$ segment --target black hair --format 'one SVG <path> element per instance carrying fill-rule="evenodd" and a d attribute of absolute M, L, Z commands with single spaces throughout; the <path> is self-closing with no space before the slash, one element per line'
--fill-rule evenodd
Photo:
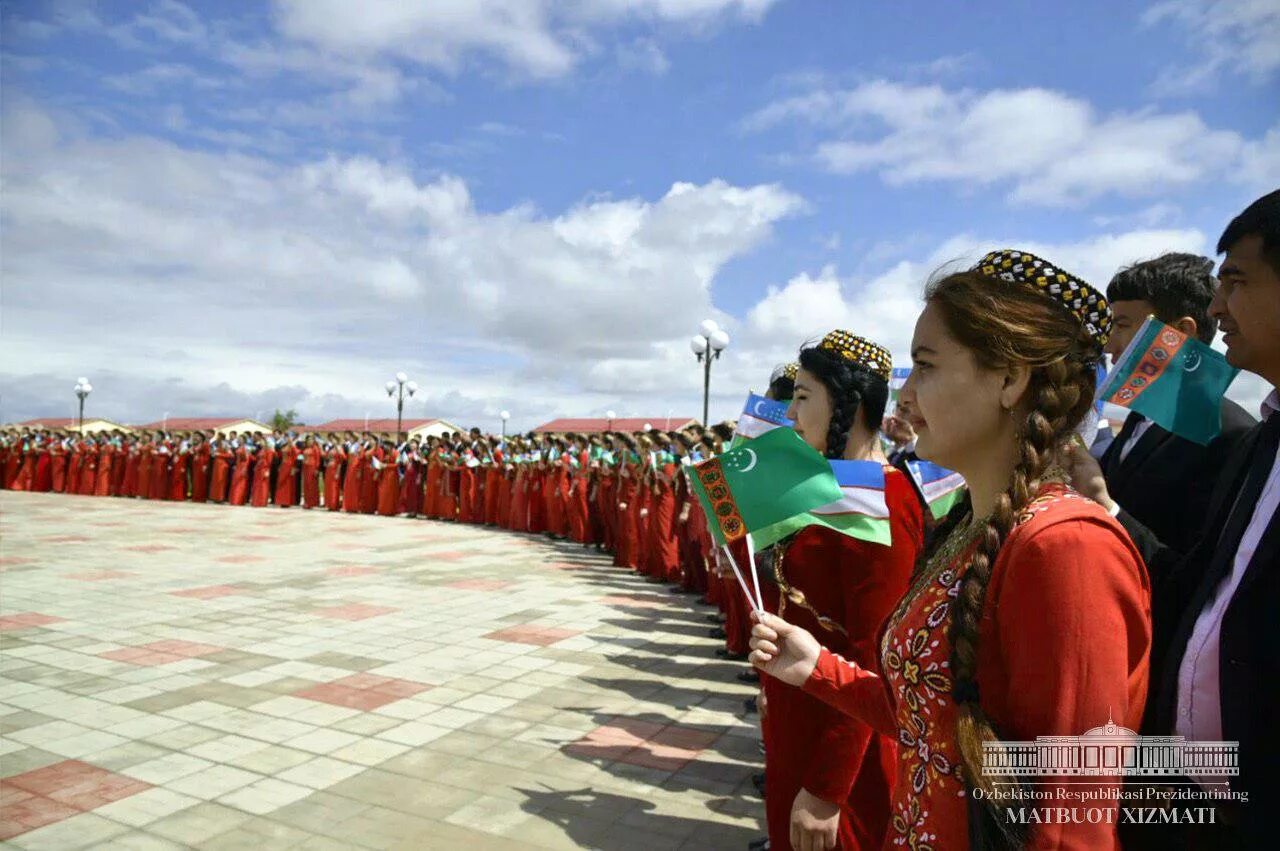
<path fill-rule="evenodd" d="M 1185 253 L 1168 253 L 1154 259 L 1140 262 L 1121 269 L 1112 279 L 1107 289 L 1107 298 L 1110 302 L 1146 300 L 1155 308 L 1155 317 L 1164 323 L 1172 323 L 1185 315 L 1196 322 L 1198 337 L 1204 342 L 1212 344 L 1218 325 L 1208 312 L 1215 291 L 1214 262 L 1206 257 Z"/>
<path fill-rule="evenodd" d="M 781 401 L 790 400 L 794 395 L 795 379 L 784 374 L 779 376 L 771 382 L 766 392 L 766 396 L 771 399 Z"/>
<path fill-rule="evenodd" d="M 858 366 L 838 355 L 815 346 L 801 349 L 799 357 L 800 366 L 823 382 L 830 396 L 832 411 L 828 429 L 825 456 L 830 459 L 842 459 L 847 444 L 848 434 L 857 414 L 861 411 L 864 424 L 874 432 L 881 426 L 888 397 L 888 382 L 878 374 Z"/>
<path fill-rule="evenodd" d="M 1256 200 L 1230 222 L 1217 243 L 1216 251 L 1219 255 L 1225 253 L 1241 239 L 1254 235 L 1260 236 L 1262 241 L 1262 255 L 1276 273 L 1280 275 L 1280 190 L 1275 190 Z"/>
<path fill-rule="evenodd" d="M 710 430 L 712 434 L 724 441 L 732 439 L 734 432 L 734 425 L 727 423 L 719 423 L 712 425 Z"/>

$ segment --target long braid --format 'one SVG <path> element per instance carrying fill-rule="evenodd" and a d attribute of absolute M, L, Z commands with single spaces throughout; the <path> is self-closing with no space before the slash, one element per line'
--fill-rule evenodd
<path fill-rule="evenodd" d="M 994 509 L 978 539 L 978 545 L 963 572 L 958 595 L 952 604 L 949 637 L 951 647 L 950 666 L 953 679 L 953 695 L 957 708 L 957 742 L 967 784 L 988 793 L 982 802 L 982 811 L 991 816 L 974 834 L 987 847 L 1018 846 L 1025 838 L 1001 812 L 1004 804 L 993 798 L 994 784 L 983 773 L 984 743 L 999 742 L 998 735 L 980 705 L 977 681 L 979 635 L 987 588 L 1000 549 L 1017 522 L 1017 518 L 1038 492 L 1045 472 L 1054 459 L 1057 444 L 1081 417 L 1091 398 L 1084 393 L 1093 383 L 1091 368 L 1080 361 L 1062 359 L 1036 370 L 1032 378 L 1030 411 L 1019 434 L 1019 457 L 1007 490 L 999 495 Z"/>
<path fill-rule="evenodd" d="M 847 444 L 849 433 L 862 401 L 860 392 L 851 382 L 842 389 L 846 392 L 840 395 L 832 394 L 832 411 L 827 434 L 825 456 L 829 459 L 839 459 L 843 458 Z"/>

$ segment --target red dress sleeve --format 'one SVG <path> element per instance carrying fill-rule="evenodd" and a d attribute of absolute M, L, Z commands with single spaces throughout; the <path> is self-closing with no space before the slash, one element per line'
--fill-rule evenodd
<path fill-rule="evenodd" d="M 886 683 L 881 676 L 823 648 L 813 672 L 803 686 L 805 692 L 822 700 L 842 713 L 859 720 L 885 735 L 896 737 L 897 731 L 892 702 Z"/>
<path fill-rule="evenodd" d="M 1133 731 L 1139 728 L 1146 696 L 1151 633 L 1149 584 L 1142 560 L 1122 527 L 1101 512 L 1087 509 L 1043 525 L 1028 524 L 1024 534 L 1013 534 L 1000 554 L 989 586 L 979 653 L 979 680 L 983 701 L 1002 739 L 1028 742 L 1038 736 L 1077 736 L 1112 721 Z M 1115 847 L 1114 824 L 1042 824 L 1032 836 L 1030 847 L 1041 849 L 1089 849 Z"/>

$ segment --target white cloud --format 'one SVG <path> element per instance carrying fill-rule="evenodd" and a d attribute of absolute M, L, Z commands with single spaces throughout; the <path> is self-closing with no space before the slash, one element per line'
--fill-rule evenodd
<path fill-rule="evenodd" d="M 1225 73 L 1242 76 L 1255 83 L 1265 83 L 1280 69 L 1280 5 L 1272 0 L 1165 0 L 1150 6 L 1141 19 L 1148 28 L 1171 22 L 1185 31 L 1192 57 L 1164 69 L 1155 82 L 1155 92 L 1162 94 L 1184 94 L 1207 90 Z"/>
<path fill-rule="evenodd" d="M 339 0 L 277 0 L 276 17 L 279 29 L 286 37 L 340 55 L 362 59 L 392 57 L 454 74 L 472 57 L 495 59 L 520 76 L 555 78 L 570 72 L 583 56 L 595 50 L 595 37 L 601 30 L 634 22 L 702 27 L 725 17 L 757 23 L 776 0 L 577 0 L 568 3 L 545 0 L 435 0 L 429 3 L 406 3 L 395 0 L 367 0 L 356 5 Z M 646 68 L 652 70 L 655 61 L 667 61 L 647 47 Z"/>
<path fill-rule="evenodd" d="M 875 80 L 845 90 L 821 84 L 767 105 L 743 121 L 745 130 L 759 132 L 784 123 L 801 123 L 825 129 L 831 134 L 808 154 L 812 162 L 834 173 L 876 172 L 891 186 L 937 180 L 972 187 L 1007 188 L 1011 201 L 1047 205 L 1076 204 L 1111 194 L 1139 197 L 1223 177 L 1261 188 L 1275 183 L 1280 133 L 1274 130 L 1262 139 L 1250 140 L 1233 131 L 1211 129 L 1195 112 L 1162 113 L 1150 110 L 1102 115 L 1088 102 L 1057 91 L 1035 88 L 977 92 Z"/>
<path fill-rule="evenodd" d="M 283 387 L 306 388 L 298 410 L 311 417 L 322 398 L 341 397 L 359 410 L 384 404 L 378 388 L 387 375 L 404 367 L 433 391 L 465 408 L 488 405 L 578 413 L 611 404 L 627 409 L 670 398 L 673 386 L 694 394 L 697 376 L 689 368 L 658 377 L 652 392 L 609 375 L 615 361 L 662 366 L 652 353 L 689 333 L 688 314 L 712 313 L 710 287 L 724 265 L 767 242 L 777 221 L 801 212 L 802 200 L 779 186 L 675 183 L 661 198 L 596 198 L 551 215 L 524 205 L 496 211 L 478 210 L 464 181 L 448 174 L 425 179 L 396 164 L 365 157 L 331 158 L 294 166 L 242 155 L 202 153 L 145 137 L 102 140 L 66 134 L 49 115 L 29 103 L 14 102 L 3 119 L 2 267 L 5 283 L 5 371 L 11 376 L 115 371 L 121 407 L 175 409 L 142 391 L 176 377 L 188 391 L 225 384 L 239 394 L 259 394 Z"/>

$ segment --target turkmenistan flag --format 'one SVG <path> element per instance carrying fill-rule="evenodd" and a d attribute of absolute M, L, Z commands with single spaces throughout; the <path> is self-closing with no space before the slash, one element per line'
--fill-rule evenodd
<path fill-rule="evenodd" d="M 790 402 L 772 400 L 750 393 L 737 423 L 731 448 L 736 449 L 747 441 L 758 437 L 776 428 L 793 426 L 794 422 L 785 416 Z"/>
<path fill-rule="evenodd" d="M 907 462 L 907 466 L 921 491 L 933 517 L 939 519 L 946 516 L 954 505 L 962 499 L 965 491 L 966 483 L 960 474 L 928 461 L 918 459 Z"/>
<path fill-rule="evenodd" d="M 1172 433 L 1202 445 L 1210 443 L 1220 432 L 1221 400 L 1238 371 L 1227 363 L 1225 356 L 1204 344 L 1149 316 L 1117 362 L 1098 392 L 1099 399 L 1136 411 Z"/>
<path fill-rule="evenodd" d="M 729 450 L 718 457 L 692 466 L 690 479 L 710 522 L 711 530 L 720 546 L 737 540 L 747 534 L 839 499 L 842 494 L 827 460 L 809 446 L 790 428 L 774 428 L 740 448 Z"/>
<path fill-rule="evenodd" d="M 829 460 L 829 465 L 842 493 L 838 499 L 753 533 L 753 540 L 758 548 L 764 548 L 807 526 L 821 525 L 858 539 L 887 546 L 891 545 L 890 513 L 885 498 L 885 475 L 882 463 L 872 461 Z"/>

